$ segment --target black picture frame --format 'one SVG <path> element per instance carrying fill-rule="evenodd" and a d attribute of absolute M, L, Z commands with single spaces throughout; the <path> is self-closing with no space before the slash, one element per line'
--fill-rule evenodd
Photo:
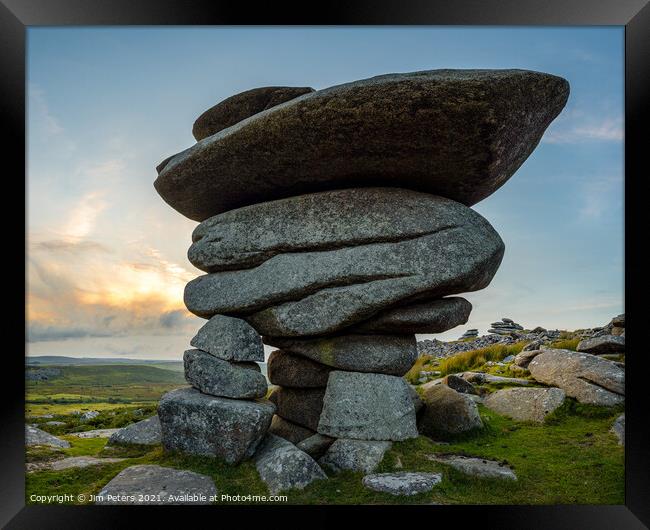
<path fill-rule="evenodd" d="M 25 38 L 27 26 L 96 25 L 524 25 L 625 25 L 625 189 L 626 261 L 626 292 L 627 348 L 632 353 L 627 360 L 625 506 L 556 505 L 552 506 L 465 506 L 355 507 L 367 516 L 396 516 L 407 524 L 442 524 L 442 518 L 453 517 L 455 526 L 478 525 L 489 528 L 618 529 L 650 526 L 650 465 L 648 441 L 643 435 L 647 402 L 642 357 L 648 353 L 635 350 L 635 345 L 642 347 L 636 333 L 644 313 L 634 308 L 642 299 L 634 280 L 643 281 L 636 272 L 645 239 L 635 238 L 642 209 L 644 175 L 647 171 L 644 158 L 650 120 L 650 0 L 475 0 L 391 2 L 383 1 L 332 2 L 319 4 L 316 11 L 303 6 L 280 6 L 274 3 L 253 7 L 246 3 L 208 1 L 133 0 L 0 0 L 0 115 L 8 133 L 3 143 L 4 195 L 6 199 L 26 190 L 20 183 L 12 193 L 8 186 L 21 180 L 15 176 L 25 171 Z M 150 525 L 164 520 L 169 526 L 180 508 L 183 523 L 216 516 L 209 506 L 185 508 L 62 506 L 25 506 L 24 477 L 24 361 L 16 348 L 6 352 L 3 360 L 4 376 L 0 446 L 0 525 L 7 528 L 121 528 L 134 520 L 133 513 L 146 516 Z M 291 518 L 298 523 L 323 524 L 340 515 L 349 516 L 351 508 L 305 506 Z M 219 507 L 219 518 L 226 509 L 232 517 L 236 512 L 267 517 L 281 508 Z M 16 310 L 4 321 L 20 345 L 21 315 Z M 8 233 L 18 224 L 14 206 L 3 212 Z M 16 284 L 11 307 L 25 300 L 24 288 Z M 25 274 L 26 255 L 15 264 Z M 8 245 L 21 247 L 20 233 Z M 303 513 L 319 510 L 319 515 Z M 418 515 L 405 513 L 414 509 Z M 283 509 L 297 510 L 294 505 Z"/>

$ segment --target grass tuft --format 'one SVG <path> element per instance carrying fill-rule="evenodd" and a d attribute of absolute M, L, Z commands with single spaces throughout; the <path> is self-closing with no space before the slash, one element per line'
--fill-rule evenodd
<path fill-rule="evenodd" d="M 498 344 L 479 349 L 459 353 L 453 356 L 442 359 L 440 361 L 438 370 L 444 375 L 461 372 L 477 368 L 489 361 L 500 361 L 509 355 L 515 355 L 521 352 L 526 343 L 522 341 L 510 345 Z"/>

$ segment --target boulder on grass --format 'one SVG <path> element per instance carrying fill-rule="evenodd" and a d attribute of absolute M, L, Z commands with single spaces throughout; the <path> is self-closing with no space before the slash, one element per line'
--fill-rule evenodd
<path fill-rule="evenodd" d="M 486 407 L 498 413 L 516 420 L 521 421 L 543 422 L 546 416 L 562 405 L 565 399 L 565 392 L 558 388 L 510 388 L 497 391 L 485 397 L 483 402 Z"/>
<path fill-rule="evenodd" d="M 447 386 L 440 384 L 426 389 L 423 394 L 424 408 L 419 417 L 418 426 L 421 433 L 436 439 L 445 439 L 483 427 L 477 406 L 471 399 Z"/>
<path fill-rule="evenodd" d="M 442 475 L 438 473 L 414 472 L 398 472 L 396 473 L 384 473 L 368 475 L 363 478 L 362 482 L 365 487 L 374 491 L 386 493 L 398 496 L 410 496 L 429 491 L 442 480 Z"/>
<path fill-rule="evenodd" d="M 359 471 L 365 474 L 373 472 L 382 460 L 385 454 L 393 444 L 387 441 L 377 441 L 342 439 L 337 439 L 329 448 L 322 458 L 319 461 L 320 464 L 336 471 L 346 470 Z"/>
<path fill-rule="evenodd" d="M 159 417 L 156 415 L 149 418 L 132 424 L 120 429 L 111 435 L 107 445 L 122 445 L 126 444 L 143 445 L 156 445 L 161 443 L 161 429 Z"/>

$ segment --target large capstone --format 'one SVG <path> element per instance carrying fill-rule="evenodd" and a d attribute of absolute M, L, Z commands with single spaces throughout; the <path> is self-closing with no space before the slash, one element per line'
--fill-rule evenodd
<path fill-rule="evenodd" d="M 262 398 L 266 395 L 268 387 L 266 379 L 261 372 L 259 365 L 253 362 L 242 362 L 236 363 L 223 360 L 203 351 L 194 349 L 184 352 L 184 367 L 186 380 L 194 387 L 203 393 L 215 396 L 242 399 Z"/>
<path fill-rule="evenodd" d="M 269 427 L 276 407 L 268 401 L 250 401 L 208 396 L 192 388 L 181 388 L 167 393 L 160 400 L 158 410 L 161 426 L 163 447 L 170 451 L 178 451 L 196 455 L 222 458 L 229 463 L 237 463 L 252 456 Z"/>
<path fill-rule="evenodd" d="M 165 201 L 185 216 L 198 221 L 231 209 L 272 199 L 327 189 L 384 185 L 397 185 L 445 196 L 470 206 L 488 196 L 505 183 L 533 151 L 548 126 L 566 104 L 570 88 L 566 80 L 552 75 L 524 70 L 434 70 L 409 73 L 383 75 L 315 91 L 256 114 L 208 137 L 159 165 L 155 188 Z"/>
<path fill-rule="evenodd" d="M 294 354 L 299 355 L 336 369 L 363 372 L 383 373 L 393 375 L 403 375 L 410 369 L 417 359 L 418 355 L 415 335 L 341 335 L 340 336 L 311 339 L 297 339 L 264 337 L 266 343 Z"/>
<path fill-rule="evenodd" d="M 338 438 L 349 438 L 361 440 L 386 440 L 399 441 L 417 437 L 416 418 L 415 409 L 408 383 L 401 377 L 380 374 L 334 371 L 330 375 L 323 403 L 323 407 L 317 431 L 322 434 Z"/>
<path fill-rule="evenodd" d="M 227 361 L 243 361 L 260 362 L 264 361 L 264 351 L 261 337 L 250 325 L 243 320 L 236 318 L 220 315 L 215 315 L 205 324 L 199 330 L 189 343 L 194 347 Z"/>
<path fill-rule="evenodd" d="M 216 254 L 223 240 L 225 244 L 221 261 L 229 261 L 232 267 L 245 267 L 237 270 L 223 270 L 198 277 L 187 284 L 185 291 L 185 303 L 190 311 L 205 318 L 221 313 L 236 314 L 243 317 L 260 333 L 267 336 L 299 336 L 328 334 L 372 318 L 377 313 L 417 299 L 434 300 L 450 294 L 481 289 L 489 284 L 503 257 L 504 243 L 488 222 L 477 213 L 459 203 L 440 197 L 400 189 L 374 188 L 336 191 L 266 203 L 247 208 L 246 222 L 231 221 L 207 239 L 215 238 Z M 306 231 L 302 240 L 293 233 L 309 222 L 297 207 L 306 200 L 329 206 L 332 215 L 320 213 L 317 218 L 337 218 L 336 210 L 356 207 L 362 212 L 372 209 L 375 213 L 369 220 L 351 214 L 330 225 L 341 227 L 331 235 L 322 236 L 327 242 L 312 241 Z M 255 229 L 248 224 L 265 225 L 264 216 L 270 217 L 265 233 L 275 234 L 268 245 L 244 242 Z"/>

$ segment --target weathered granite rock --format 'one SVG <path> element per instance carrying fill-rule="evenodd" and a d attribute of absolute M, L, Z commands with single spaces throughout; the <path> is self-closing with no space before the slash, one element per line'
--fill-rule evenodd
<path fill-rule="evenodd" d="M 149 418 L 132 424 L 118 430 L 109 437 L 108 445 L 123 444 L 150 445 L 156 445 L 161 443 L 161 430 L 159 417 L 156 415 Z"/>
<path fill-rule="evenodd" d="M 564 390 L 567 395 L 576 399 L 582 403 L 605 406 L 614 406 L 624 402 L 625 384 L 625 373 L 623 369 L 612 362 L 594 355 L 566 350 L 558 349 L 548 349 L 533 358 L 528 367 L 533 378 L 545 384 L 556 386 Z"/>
<path fill-rule="evenodd" d="M 341 204 L 359 205 L 367 202 L 384 212 L 379 235 L 369 228 L 369 242 L 356 242 L 350 245 L 339 235 L 339 247 L 314 249 L 290 243 L 294 236 L 283 204 L 305 199 L 300 197 L 250 207 L 250 218 L 259 224 L 255 210 L 263 207 L 269 210 L 278 226 L 272 225 L 268 231 L 286 235 L 287 241 L 280 240 L 284 253 L 275 255 L 253 268 L 224 271 L 201 276 L 188 283 L 185 289 L 185 304 L 193 313 L 206 318 L 218 313 L 240 314 L 261 334 L 271 336 L 299 336 L 328 334 L 368 319 L 378 312 L 401 303 L 412 302 L 414 297 L 436 299 L 454 293 L 481 289 L 489 284 L 501 261 L 504 249 L 503 242 L 487 221 L 474 211 L 448 199 L 400 189 L 373 188 L 336 191 L 320 194 L 323 203 L 331 202 L 333 211 L 342 208 Z M 385 213 L 385 209 L 397 210 L 396 204 L 410 206 L 408 219 L 424 217 L 429 221 L 420 226 Z M 248 245 L 239 250 L 247 260 L 255 248 Z M 236 251 L 232 242 L 224 260 L 231 260 Z M 357 233 L 364 230 L 351 224 L 347 229 Z M 371 221 L 363 218 L 357 221 L 363 226 Z M 320 212 L 318 218 L 329 218 Z M 299 217 L 300 227 L 306 223 Z"/>
<path fill-rule="evenodd" d="M 317 431 L 322 434 L 338 438 L 349 438 L 363 440 L 389 440 L 398 441 L 417 437 L 415 409 L 409 385 L 403 378 L 381 374 L 333 371 L 330 375 L 323 403 L 323 407 Z"/>
<path fill-rule="evenodd" d="M 158 410 L 161 426 L 163 447 L 167 450 L 183 452 L 202 456 L 219 457 L 230 463 L 237 463 L 251 456 L 268 429 L 275 411 L 275 406 L 267 401 L 236 400 L 205 395 L 192 388 L 182 388 L 166 393 L 160 400 Z"/>
<path fill-rule="evenodd" d="M 424 405 L 422 400 L 418 392 L 414 386 L 409 384 L 409 390 L 414 407 L 415 412 L 417 415 Z"/>
<path fill-rule="evenodd" d="M 443 479 L 441 473 L 413 472 L 397 472 L 395 473 L 385 473 L 366 475 L 362 480 L 363 485 L 367 488 L 376 491 L 402 496 L 410 496 L 429 491 Z"/>
<path fill-rule="evenodd" d="M 34 466 L 27 465 L 27 471 L 40 471 L 44 470 L 61 471 L 74 468 L 83 468 L 91 466 L 103 465 L 121 462 L 125 458 L 110 458 L 106 457 L 100 458 L 89 456 L 79 456 L 75 457 L 70 457 L 47 462 L 39 462 Z"/>
<path fill-rule="evenodd" d="M 276 414 L 281 417 L 290 421 L 306 427 L 313 431 L 317 431 L 319 420 L 323 406 L 323 401 L 325 393 L 325 388 L 292 388 L 278 387 L 269 395 L 269 400 L 275 404 L 277 408 Z"/>
<path fill-rule="evenodd" d="M 470 206 L 491 194 L 508 180 L 535 148 L 547 127 L 565 105 L 570 87 L 564 79 L 546 74 L 522 70 L 435 70 L 400 74 L 389 74 L 319 90 L 266 110 L 202 140 L 159 165 L 155 187 L 164 200 L 185 216 L 200 221 L 227 210 L 271 199 L 325 189 L 394 184 L 448 197 Z"/>
<path fill-rule="evenodd" d="M 307 428 L 287 420 L 277 415 L 274 415 L 268 433 L 278 436 L 294 444 L 296 444 L 316 434 L 313 430 Z"/>
<path fill-rule="evenodd" d="M 190 342 L 191 346 L 224 360 L 240 362 L 251 361 L 264 362 L 264 350 L 261 338 L 253 328 L 243 320 L 236 318 L 220 315 L 215 315 L 204 325 L 200 329 Z"/>
<path fill-rule="evenodd" d="M 382 373 L 401 376 L 405 374 L 417 360 L 418 355 L 415 337 L 411 335 L 341 335 L 339 336 L 311 339 L 296 339 L 272 337 L 264 337 L 265 343 L 291 353 L 303 356 L 322 364 L 341 370 L 346 370 L 360 372 Z"/>
<path fill-rule="evenodd" d="M 348 470 L 364 472 L 365 474 L 373 472 L 381 462 L 386 452 L 393 444 L 388 441 L 377 441 L 342 439 L 337 439 L 329 448 L 319 462 L 322 466 L 325 466 L 335 471 Z"/>
<path fill-rule="evenodd" d="M 527 368 L 531 360 L 538 355 L 546 350 L 543 349 L 537 349 L 527 350 L 525 347 L 520 353 L 516 355 L 514 360 L 514 364 L 523 368 Z"/>
<path fill-rule="evenodd" d="M 462 297 L 451 297 L 407 305 L 382 311 L 371 318 L 351 327 L 346 331 L 356 333 L 405 334 L 428 333 L 441 333 L 467 322 L 472 308 L 471 304 Z"/>
<path fill-rule="evenodd" d="M 516 474 L 506 465 L 502 463 L 490 460 L 480 458 L 468 457 L 457 455 L 428 455 L 427 459 L 448 465 L 465 474 L 481 478 L 495 478 L 509 480 L 517 480 Z"/>
<path fill-rule="evenodd" d="M 492 374 L 479 372 L 464 372 L 456 375 L 471 383 L 480 384 L 488 383 L 528 385 L 532 382 L 523 378 L 516 378 L 500 376 Z"/>
<path fill-rule="evenodd" d="M 267 372 L 269 380 L 272 384 L 287 387 L 300 388 L 325 387 L 332 368 L 320 363 L 299 355 L 295 355 L 281 350 L 276 350 L 271 353 L 267 363 Z"/>
<path fill-rule="evenodd" d="M 558 388 L 510 388 L 497 391 L 485 397 L 483 402 L 486 407 L 498 413 L 519 421 L 543 422 L 546 416 L 561 406 L 565 398 L 565 392 Z"/>
<path fill-rule="evenodd" d="M 28 446 L 44 445 L 52 447 L 65 448 L 70 448 L 70 443 L 33 426 L 25 425 L 25 445 Z"/>
<path fill-rule="evenodd" d="M 321 434 L 317 433 L 303 440 L 296 445 L 299 449 L 305 452 L 315 459 L 319 459 L 327 451 L 330 446 L 334 443 L 335 439 Z"/>
<path fill-rule="evenodd" d="M 424 408 L 419 417 L 418 424 L 420 432 L 431 437 L 443 439 L 476 429 L 482 428 L 483 426 L 476 404 L 470 399 L 442 383 L 425 389 L 423 393 Z"/>
<path fill-rule="evenodd" d="M 108 505 L 153 504 L 170 504 L 174 505 L 195 504 L 212 504 L 217 494 L 217 490 L 211 478 L 194 472 L 153 465 L 136 465 L 124 469 L 99 492 L 95 504 Z"/>
<path fill-rule="evenodd" d="M 595 354 L 604 354 L 625 353 L 625 336 L 604 335 L 581 340 L 576 349 L 580 352 Z"/>
<path fill-rule="evenodd" d="M 274 495 L 281 491 L 289 489 L 302 489 L 314 481 L 327 479 L 326 475 L 313 458 L 283 438 L 269 434 L 263 441 L 255 455 L 255 464 L 261 478 L 267 485 L 271 494 Z"/>
<path fill-rule="evenodd" d="M 194 122 L 192 132 L 197 142 L 233 125 L 253 115 L 315 90 L 309 87 L 295 87 L 273 86 L 252 89 L 232 96 L 218 103 L 206 111 Z"/>
<path fill-rule="evenodd" d="M 624 413 L 617 417 L 612 426 L 611 431 L 615 434 L 618 439 L 620 445 L 625 445 L 625 415 Z"/>
<path fill-rule="evenodd" d="M 268 388 L 267 380 L 261 372 L 259 365 L 253 362 L 234 362 L 226 361 L 206 352 L 194 349 L 185 351 L 183 358 L 184 362 L 185 377 L 188 383 L 203 393 L 215 396 L 242 399 L 262 398 L 266 395 Z"/>
<path fill-rule="evenodd" d="M 80 438 L 86 439 L 95 438 L 109 438 L 116 432 L 121 429 L 115 428 L 109 428 L 107 429 L 97 429 L 86 431 L 79 432 L 75 433 L 70 433 L 70 436 L 74 436 Z"/>
<path fill-rule="evenodd" d="M 450 374 L 441 379 L 441 383 L 446 385 L 460 393 L 469 394 L 477 394 L 476 390 L 472 384 L 464 379 L 454 374 Z"/>

